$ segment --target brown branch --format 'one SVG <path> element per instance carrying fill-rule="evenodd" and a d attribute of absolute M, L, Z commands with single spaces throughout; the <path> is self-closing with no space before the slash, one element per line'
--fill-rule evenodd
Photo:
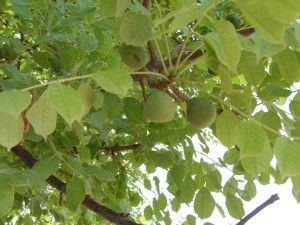
<path fill-rule="evenodd" d="M 109 151 L 113 153 L 124 151 L 135 150 L 139 150 L 143 148 L 144 147 L 140 144 L 132 144 L 134 145 L 122 146 L 118 146 L 108 147 L 104 147 L 104 150 Z"/>
<path fill-rule="evenodd" d="M 150 10 L 151 6 L 151 0 L 144 0 L 143 2 L 143 6 L 148 10 Z"/>
<path fill-rule="evenodd" d="M 269 205 L 273 203 L 278 200 L 279 200 L 279 198 L 277 194 L 272 195 L 268 200 L 267 200 L 259 206 L 256 208 L 242 219 L 235 225 L 243 225 L 253 217 L 257 214 L 263 209 Z"/>
<path fill-rule="evenodd" d="M 170 88 L 173 92 L 180 100 L 185 101 L 189 99 L 188 95 L 187 97 L 184 93 L 182 93 L 180 89 L 173 84 L 175 83 L 170 83 L 169 88 L 170 86 Z"/>
<path fill-rule="evenodd" d="M 88 195 L 86 195 L 82 203 L 81 204 L 92 211 L 104 218 L 110 222 L 117 225 L 142 225 L 135 222 L 129 219 L 129 214 L 125 213 L 118 213 L 100 204 L 95 201 Z M 33 166 L 37 161 L 31 154 L 20 145 L 17 145 L 10 150 L 15 153 L 24 163 L 27 167 L 32 168 Z M 51 175 L 46 180 L 47 183 L 62 193 L 65 193 L 66 188 L 66 184 L 55 176 Z"/>

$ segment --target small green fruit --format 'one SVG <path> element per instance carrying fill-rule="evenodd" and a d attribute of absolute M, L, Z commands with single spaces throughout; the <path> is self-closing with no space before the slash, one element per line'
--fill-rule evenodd
<path fill-rule="evenodd" d="M 186 114 L 188 122 L 194 127 L 202 129 L 210 126 L 214 121 L 216 117 L 216 109 L 214 105 L 207 99 L 203 99 L 196 97 L 192 98 L 187 101 L 187 110 Z"/>
<path fill-rule="evenodd" d="M 120 48 L 120 55 L 123 62 L 129 67 L 135 70 L 138 70 L 142 68 L 147 64 L 148 60 L 148 55 L 145 49 L 141 47 L 139 47 L 128 45 L 122 44 Z"/>
<path fill-rule="evenodd" d="M 8 61 L 12 61 L 16 58 L 18 54 L 16 52 L 9 44 L 5 43 L 2 47 L 1 52 L 2 56 Z"/>
<path fill-rule="evenodd" d="M 144 115 L 146 119 L 152 122 L 159 123 L 164 123 L 170 121 L 174 118 L 176 107 L 176 106 L 173 100 L 169 95 L 164 92 L 160 91 L 156 91 L 150 95 L 147 100 L 144 104 L 144 110 L 143 108 Z"/>
<path fill-rule="evenodd" d="M 239 16 L 238 16 L 234 14 L 229 14 L 231 15 L 228 15 L 225 19 L 230 22 L 234 25 L 235 29 L 240 29 L 242 24 L 242 22 Z"/>
<path fill-rule="evenodd" d="M 64 65 L 62 63 L 57 57 L 52 57 L 54 58 L 50 58 L 49 61 L 51 67 L 55 73 L 60 73 L 62 69 L 63 70 L 64 69 Z"/>

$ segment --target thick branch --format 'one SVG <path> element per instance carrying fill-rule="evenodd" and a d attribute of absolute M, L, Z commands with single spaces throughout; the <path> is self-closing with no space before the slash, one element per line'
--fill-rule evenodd
<path fill-rule="evenodd" d="M 88 195 L 86 195 L 82 203 L 82 205 L 101 216 L 112 223 L 118 225 L 142 225 L 132 221 L 128 218 L 129 214 L 125 213 L 118 213 L 100 204 L 95 201 Z M 32 168 L 33 166 L 37 161 L 32 155 L 21 146 L 19 145 L 13 147 L 12 150 L 24 163 L 27 167 Z M 47 183 L 62 193 L 65 193 L 66 188 L 66 184 L 55 176 L 51 175 L 46 180 Z"/>
<path fill-rule="evenodd" d="M 146 9 L 150 10 L 151 6 L 151 0 L 145 0 L 143 1 L 143 5 Z"/>
<path fill-rule="evenodd" d="M 104 150 L 109 151 L 114 153 L 117 152 L 125 151 L 134 150 L 138 150 L 142 149 L 143 146 L 139 144 L 132 144 L 134 145 L 122 146 L 118 146 L 108 147 L 104 147 Z"/>
<path fill-rule="evenodd" d="M 255 209 L 250 213 L 247 215 L 236 224 L 237 225 L 243 225 L 258 213 L 263 209 L 269 205 L 273 203 L 278 200 L 279 200 L 279 198 L 277 194 L 272 195 L 268 200 L 267 200 Z"/>

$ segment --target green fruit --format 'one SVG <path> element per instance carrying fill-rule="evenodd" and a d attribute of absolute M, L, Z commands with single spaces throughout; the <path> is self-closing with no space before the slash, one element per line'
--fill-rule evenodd
<path fill-rule="evenodd" d="M 152 122 L 158 123 L 162 123 L 170 121 L 174 118 L 176 106 L 173 100 L 169 95 L 164 92 L 160 91 L 156 91 L 150 95 L 147 100 L 144 104 L 144 110 L 143 108 L 144 115 L 146 119 Z"/>
<path fill-rule="evenodd" d="M 51 67 L 55 73 L 60 73 L 62 69 L 63 70 L 64 69 L 64 65 L 62 63 L 58 58 L 54 57 L 52 58 L 50 58 L 49 61 Z"/>
<path fill-rule="evenodd" d="M 147 64 L 148 60 L 148 55 L 145 49 L 141 47 L 139 47 L 128 45 L 122 44 L 120 48 L 120 53 L 122 61 L 129 67 L 135 70 L 138 70 L 142 68 Z"/>
<path fill-rule="evenodd" d="M 2 56 L 8 61 L 12 61 L 16 58 L 18 54 L 16 52 L 9 44 L 5 43 L 2 47 L 1 52 Z"/>
<path fill-rule="evenodd" d="M 210 126 L 214 121 L 216 117 L 216 109 L 214 105 L 207 99 L 203 99 L 196 97 L 192 98 L 187 101 L 187 110 L 186 114 L 188 122 L 194 127 L 202 129 Z"/>
<path fill-rule="evenodd" d="M 241 28 L 241 24 L 242 24 L 240 17 L 234 14 L 229 14 L 231 15 L 228 15 L 225 19 L 230 22 L 234 25 L 235 29 L 237 29 Z"/>

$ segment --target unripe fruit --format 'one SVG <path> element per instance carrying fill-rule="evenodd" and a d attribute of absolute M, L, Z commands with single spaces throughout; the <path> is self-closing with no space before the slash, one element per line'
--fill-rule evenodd
<path fill-rule="evenodd" d="M 203 99 L 196 97 L 192 98 L 187 101 L 187 110 L 186 114 L 188 122 L 193 126 L 193 127 L 202 129 L 210 126 L 214 121 L 216 117 L 216 109 L 214 105 L 207 99 Z"/>
<path fill-rule="evenodd" d="M 120 55 L 123 62 L 129 67 L 135 70 L 138 70 L 142 68 L 147 64 L 148 60 L 148 55 L 145 49 L 141 47 L 139 47 L 128 45 L 122 44 L 120 48 Z"/>
<path fill-rule="evenodd" d="M 170 121 L 174 118 L 176 107 L 176 106 L 173 100 L 169 95 L 164 92 L 160 91 L 156 91 L 150 95 L 149 96 L 147 100 L 144 104 L 143 112 L 146 119 L 152 122 L 159 123 L 164 123 Z"/>
<path fill-rule="evenodd" d="M 234 14 L 229 14 L 231 15 L 228 15 L 225 19 L 230 22 L 234 25 L 235 29 L 240 29 L 242 24 L 242 22 L 239 16 L 238 16 Z"/>

